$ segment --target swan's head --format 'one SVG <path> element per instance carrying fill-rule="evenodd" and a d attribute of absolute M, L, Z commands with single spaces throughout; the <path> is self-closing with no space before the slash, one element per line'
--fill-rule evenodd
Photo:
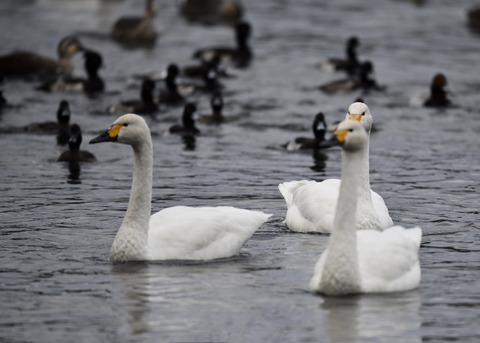
<path fill-rule="evenodd" d="M 146 122 L 141 116 L 134 114 L 125 114 L 120 117 L 102 134 L 92 139 L 89 143 L 92 144 L 104 142 L 114 142 L 132 145 L 133 146 L 138 144 L 146 139 L 150 139 L 150 131 Z"/>
<path fill-rule="evenodd" d="M 337 140 L 341 145 L 343 150 L 354 152 L 360 150 L 365 147 L 368 141 L 368 136 L 365 130 L 361 124 L 356 120 L 350 119 L 346 119 L 340 123 L 334 133 Z"/>
<path fill-rule="evenodd" d="M 359 121 L 362 125 L 369 135 L 373 124 L 373 118 L 368 107 L 365 103 L 361 102 L 354 102 L 349 106 L 347 116 L 346 114 L 346 119 L 353 119 Z"/>

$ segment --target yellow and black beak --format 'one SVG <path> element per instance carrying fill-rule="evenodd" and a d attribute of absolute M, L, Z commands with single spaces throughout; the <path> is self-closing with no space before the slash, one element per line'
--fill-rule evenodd
<path fill-rule="evenodd" d="M 90 140 L 89 144 L 92 144 L 104 142 L 114 142 L 117 140 L 120 129 L 125 125 L 119 124 L 115 124 L 111 126 L 110 125 L 109 129 L 100 135 Z"/>
<path fill-rule="evenodd" d="M 338 130 L 334 131 L 334 133 L 335 136 L 337 141 L 340 145 L 344 143 L 345 139 L 346 136 L 349 131 L 347 130 Z"/>
<path fill-rule="evenodd" d="M 354 115 L 355 114 L 349 114 L 349 119 L 352 119 L 357 121 L 360 122 L 362 117 L 362 114 L 358 114 Z"/>

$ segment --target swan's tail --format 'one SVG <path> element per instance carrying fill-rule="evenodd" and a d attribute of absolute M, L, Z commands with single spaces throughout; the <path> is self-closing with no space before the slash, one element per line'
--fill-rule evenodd
<path fill-rule="evenodd" d="M 296 189 L 312 181 L 303 180 L 301 181 L 295 181 L 285 182 L 278 185 L 278 188 L 285 200 L 287 205 L 287 208 L 291 206 L 293 203 L 293 195 Z"/>

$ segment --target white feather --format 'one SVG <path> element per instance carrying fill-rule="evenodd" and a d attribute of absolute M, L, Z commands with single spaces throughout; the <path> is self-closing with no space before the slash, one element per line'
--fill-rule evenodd
<path fill-rule="evenodd" d="M 342 153 L 342 181 L 334 223 L 328 247 L 322 254 L 315 267 L 313 276 L 310 283 L 311 291 L 333 295 L 340 295 L 356 293 L 368 293 L 406 291 L 418 287 L 421 276 L 418 254 L 422 234 L 420 228 L 406 229 L 400 226 L 391 227 L 382 232 L 371 230 L 358 231 L 355 225 L 356 208 L 358 203 L 358 190 L 360 186 L 360 179 L 357 174 L 361 157 L 357 158 L 360 150 L 353 153 Z M 360 136 L 359 145 L 363 140 L 369 139 L 359 124 L 350 120 L 342 123 L 338 127 L 355 128 L 346 137 L 344 146 L 357 144 L 354 139 Z M 363 150 L 368 146 L 364 143 Z"/>
<path fill-rule="evenodd" d="M 119 129 L 116 142 L 128 144 L 133 147 L 135 160 L 132 187 L 128 207 L 122 224 L 113 242 L 110 254 L 110 261 L 172 260 L 209 260 L 229 257 L 237 254 L 243 245 L 252 235 L 271 215 L 260 212 L 224 206 L 218 207 L 192 207 L 178 206 L 165 209 L 151 215 L 151 207 L 153 152 L 150 131 L 144 119 L 136 114 L 127 114 L 120 117 L 114 124 Z"/>
<path fill-rule="evenodd" d="M 285 182 L 279 185 L 279 189 L 286 202 L 287 210 L 284 222 L 290 230 L 298 232 L 316 232 L 331 233 L 340 184 L 340 179 L 328 179 L 320 182 L 306 180 Z M 370 189 L 368 143 L 367 141 L 367 152 L 359 170 L 363 170 L 359 199 L 359 205 L 357 209 L 357 229 L 366 229 L 383 230 L 394 225 L 382 196 Z M 349 114 L 360 114 L 365 113 L 362 117 L 361 122 L 368 135 L 372 126 L 373 118 L 366 104 L 356 102 L 349 106 Z"/>

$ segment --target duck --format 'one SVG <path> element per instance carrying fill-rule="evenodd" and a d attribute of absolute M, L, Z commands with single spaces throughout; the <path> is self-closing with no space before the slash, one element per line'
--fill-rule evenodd
<path fill-rule="evenodd" d="M 382 231 L 366 230 L 358 231 L 356 216 L 359 214 L 357 207 L 362 201 L 360 194 L 363 181 L 361 172 L 363 161 L 368 152 L 369 138 L 367 132 L 357 120 L 347 119 L 339 124 L 335 132 L 336 137 L 342 148 L 342 177 L 335 213 L 333 225 L 327 248 L 321 255 L 314 268 L 314 272 L 309 285 L 312 292 L 333 296 L 341 296 L 353 294 L 398 292 L 411 290 L 417 288 L 421 279 L 421 271 L 419 261 L 419 249 L 423 230 L 419 227 L 407 229 L 401 226 L 394 226 Z"/>
<path fill-rule="evenodd" d="M 80 146 L 82 141 L 82 135 L 80 126 L 76 124 L 72 124 L 70 130 L 70 137 L 68 142 L 69 150 L 64 152 L 58 157 L 57 162 L 96 162 L 97 160 L 95 156 L 91 153 L 84 150 L 80 150 Z"/>
<path fill-rule="evenodd" d="M 288 151 L 293 151 L 309 149 L 315 149 L 325 147 L 327 147 L 327 141 L 325 141 L 325 134 L 327 130 L 327 126 L 323 112 L 318 112 L 315 116 L 312 125 L 312 130 L 314 134 L 314 138 L 306 137 L 298 137 L 290 141 L 283 146 Z"/>
<path fill-rule="evenodd" d="M 191 102 L 185 104 L 183 113 L 182 118 L 182 124 L 177 124 L 170 127 L 168 131 L 169 133 L 185 135 L 196 135 L 200 133 L 200 130 L 196 127 L 195 122 L 197 115 L 197 108 L 195 103 Z"/>
<path fill-rule="evenodd" d="M 165 80 L 165 89 L 162 89 L 159 94 L 158 101 L 159 103 L 172 104 L 178 104 L 184 102 L 184 95 L 180 93 L 180 90 L 178 86 L 178 79 L 180 72 L 179 67 L 175 64 L 170 64 L 167 68 L 167 74 Z"/>
<path fill-rule="evenodd" d="M 468 10 L 467 11 L 467 21 L 470 28 L 475 31 L 480 32 L 480 6 L 476 6 Z"/>
<path fill-rule="evenodd" d="M 118 42 L 133 46 L 140 45 L 150 46 L 155 44 L 158 34 L 152 22 L 155 16 L 156 12 L 153 2 L 153 0 L 145 0 L 145 8 L 143 17 L 121 17 L 114 23 L 111 32 L 112 39 Z"/>
<path fill-rule="evenodd" d="M 10 106 L 9 105 L 9 104 L 3 93 L 4 91 L 4 90 L 0 88 L 0 110 L 2 110 Z M 3 76 L 0 75 L 0 85 L 3 85 L 4 80 Z"/>
<path fill-rule="evenodd" d="M 360 89 L 365 92 L 369 92 L 371 90 L 382 90 L 383 88 L 376 83 L 373 64 L 371 61 L 364 61 L 360 66 L 358 74 L 350 78 L 333 81 L 323 85 L 319 87 L 325 93 L 329 94 L 348 93 Z"/>
<path fill-rule="evenodd" d="M 210 101 L 211 109 L 212 109 L 212 113 L 211 115 L 203 116 L 197 121 L 201 123 L 214 124 L 218 124 L 222 123 L 225 119 L 225 118 L 222 112 L 223 106 L 224 105 L 222 93 L 217 91 L 212 94 Z"/>
<path fill-rule="evenodd" d="M 84 50 L 83 46 L 75 36 L 67 36 L 60 41 L 57 48 L 58 60 L 47 57 L 31 52 L 22 51 L 14 52 L 6 55 L 0 56 L 0 75 L 7 77 L 13 78 L 17 77 L 26 78 L 34 76 L 44 79 L 55 77 L 59 75 L 70 75 L 74 69 L 74 65 L 71 58 L 78 52 Z"/>
<path fill-rule="evenodd" d="M 432 80 L 430 88 L 430 94 L 429 98 L 425 100 L 424 105 L 426 107 L 448 107 L 451 103 L 447 96 L 448 91 L 447 86 L 447 79 L 443 73 L 437 73 Z"/>
<path fill-rule="evenodd" d="M 328 71 L 345 71 L 349 75 L 354 75 L 359 72 L 360 63 L 357 57 L 357 51 L 359 44 L 359 40 L 356 36 L 352 36 L 347 40 L 346 47 L 346 59 L 338 58 L 331 58 L 326 61 L 322 62 L 320 65 L 321 68 Z"/>
<path fill-rule="evenodd" d="M 152 215 L 151 210 L 153 166 L 153 151 L 151 135 L 147 123 L 141 116 L 134 114 L 125 114 L 116 120 L 107 131 L 91 140 L 90 144 L 106 142 L 115 142 L 129 145 L 133 147 L 134 159 L 133 178 L 129 203 L 122 223 L 113 242 L 110 252 L 110 261 L 115 262 L 139 261 L 188 260 L 205 261 L 231 257 L 239 253 L 242 247 L 253 234 L 271 215 L 262 212 L 227 206 L 209 207 L 199 207 L 177 206 L 166 208 Z"/>
<path fill-rule="evenodd" d="M 0 89 L 0 109 L 6 108 L 8 106 L 8 102 L 4 95 L 3 96 L 3 91 L 4 90 Z"/>
<path fill-rule="evenodd" d="M 36 89 L 49 92 L 59 92 L 82 93 L 93 95 L 97 93 L 102 92 L 105 88 L 104 82 L 98 74 L 98 71 L 103 63 L 103 57 L 97 52 L 92 50 L 88 50 L 84 52 L 85 61 L 84 66 L 88 78 L 61 77 L 53 81 L 47 81 Z"/>
<path fill-rule="evenodd" d="M 207 61 L 200 61 L 200 64 L 196 65 L 187 65 L 182 68 L 182 75 L 192 78 L 204 78 L 206 74 L 211 70 L 215 71 L 215 72 L 219 73 L 220 59 L 219 55 L 214 55 L 211 60 Z"/>
<path fill-rule="evenodd" d="M 149 79 L 145 79 L 142 83 L 141 92 L 140 91 L 141 98 L 123 101 L 119 104 L 109 107 L 108 112 L 112 114 L 123 114 L 133 112 L 139 114 L 152 114 L 158 111 L 158 105 L 154 102 L 153 92 L 155 88 L 155 82 Z"/>
<path fill-rule="evenodd" d="M 69 123 L 71 115 L 70 106 L 68 100 L 61 100 L 56 113 L 57 121 L 50 121 L 39 123 L 33 123 L 26 126 L 25 129 L 26 132 L 37 133 L 57 133 L 57 144 L 62 145 L 67 144 L 70 137 L 70 127 Z"/>
<path fill-rule="evenodd" d="M 253 56 L 252 52 L 248 44 L 251 33 L 251 24 L 245 21 L 241 21 L 235 26 L 236 48 L 228 47 L 209 47 L 200 49 L 194 52 L 193 57 L 207 62 L 211 60 L 216 56 L 218 56 L 222 63 L 230 63 L 239 68 L 244 68 L 248 67 Z"/>
<path fill-rule="evenodd" d="M 291 231 L 300 232 L 312 232 L 331 233 L 332 231 L 335 209 L 339 195 L 340 179 L 327 179 L 321 182 L 317 182 L 312 180 L 292 181 L 281 183 L 278 187 L 287 204 L 287 212 L 284 222 Z M 370 189 L 368 141 L 366 153 L 363 158 L 360 170 L 362 185 L 359 191 L 360 203 L 357 210 L 356 225 L 359 230 L 374 230 L 381 231 L 394 225 L 382 196 Z M 356 102 L 349 106 L 346 118 L 353 119 L 359 121 L 369 136 L 372 128 L 373 118 L 367 104 Z"/>
<path fill-rule="evenodd" d="M 218 25 L 222 24 L 231 25 L 235 25 L 243 17 L 243 8 L 238 2 L 231 0 L 205 0 L 200 2 L 197 0 L 185 0 L 181 6 L 181 12 L 189 21 L 209 25 Z"/>
<path fill-rule="evenodd" d="M 8 102 L 3 93 L 4 90 L 3 89 L 2 90 L 3 86 L 4 79 L 2 75 L 0 75 L 0 86 L 2 86 L 2 88 L 0 88 L 0 110 L 5 108 L 8 107 Z"/>

